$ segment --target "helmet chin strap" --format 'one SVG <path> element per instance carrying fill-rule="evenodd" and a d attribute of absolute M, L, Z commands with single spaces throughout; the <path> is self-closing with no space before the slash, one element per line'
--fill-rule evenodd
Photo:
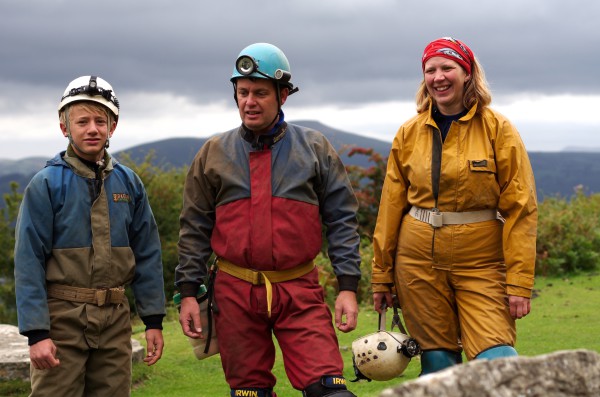
<path fill-rule="evenodd" d="M 277 102 L 278 106 L 277 113 L 274 119 L 273 120 L 272 124 L 276 122 L 280 114 L 281 110 L 281 87 L 278 81 L 275 81 L 275 85 Z"/>

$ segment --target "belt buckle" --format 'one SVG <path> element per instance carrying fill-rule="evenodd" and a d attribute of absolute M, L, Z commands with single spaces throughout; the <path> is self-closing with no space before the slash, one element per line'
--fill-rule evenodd
<path fill-rule="evenodd" d="M 101 307 L 105 305 L 110 302 L 111 293 L 110 289 L 106 288 L 104 289 L 98 289 L 96 290 L 96 294 L 97 306 Z"/>
<path fill-rule="evenodd" d="M 264 284 L 263 277 L 262 273 L 259 271 L 254 271 L 253 269 L 252 274 L 252 279 L 251 283 L 254 285 L 260 285 Z"/>
<path fill-rule="evenodd" d="M 439 210 L 438 208 L 433 208 L 431 211 L 430 219 L 430 223 L 433 227 L 434 228 L 441 228 L 443 225 L 443 215 Z"/>

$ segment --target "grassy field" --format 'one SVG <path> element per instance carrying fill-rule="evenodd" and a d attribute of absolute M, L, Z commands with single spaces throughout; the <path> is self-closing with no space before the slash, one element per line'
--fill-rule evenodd
<path fill-rule="evenodd" d="M 518 332 L 517 349 L 521 355 L 532 356 L 558 351 L 583 348 L 600 352 L 600 339 L 597 334 L 600 327 L 600 316 L 597 311 L 600 306 L 600 273 L 568 278 L 537 278 L 535 288 L 535 298 L 532 302 L 532 314 L 517 322 Z M 164 330 L 166 345 L 163 357 L 154 367 L 146 367 L 141 364 L 134 365 L 134 376 L 136 382 L 132 393 L 133 397 L 175 396 L 180 397 L 229 397 L 229 388 L 225 381 L 218 356 L 201 361 L 196 360 L 186 337 L 182 334 L 174 313 L 170 314 Z M 352 367 L 351 342 L 358 337 L 373 332 L 377 326 L 377 314 L 365 306 L 360 312 L 358 329 L 350 334 L 339 333 L 340 346 L 346 367 L 344 374 L 349 380 L 355 378 Z M 349 383 L 349 389 L 361 397 L 376 397 L 385 388 L 416 378 L 420 370 L 418 359 L 413 359 L 402 377 L 386 382 L 365 382 Z M 276 390 L 280 397 L 300 396 L 299 392 L 293 389 L 286 378 L 279 351 L 274 371 L 278 379 Z M 12 392 L 0 385 L 0 395 L 15 396 L 27 396 L 26 391 Z M 143 343 L 143 326 L 135 325 L 134 336 Z"/>
<path fill-rule="evenodd" d="M 584 348 L 600 352 L 600 339 L 597 334 L 600 327 L 600 317 L 597 312 L 600 305 L 600 274 L 577 276 L 569 279 L 551 278 L 537 278 L 535 289 L 535 298 L 532 303 L 532 314 L 517 322 L 518 332 L 517 349 L 521 355 L 532 356 L 562 350 Z M 199 362 L 194 358 L 189 344 L 182 334 L 178 323 L 174 321 L 166 323 L 165 336 L 168 344 L 163 358 L 154 368 L 144 368 L 143 375 L 147 377 L 142 384 L 137 386 L 133 392 L 133 397 L 167 396 L 224 397 L 228 396 L 229 390 L 222 373 L 218 356 Z M 374 331 L 377 326 L 377 315 L 369 308 L 362 308 L 359 318 L 359 329 L 349 334 L 339 333 L 340 346 L 346 366 L 344 374 L 349 380 L 354 378 L 352 366 L 351 347 L 352 341 L 358 337 Z M 349 383 L 350 390 L 361 397 L 376 397 L 383 389 L 417 377 L 420 370 L 418 359 L 414 359 L 401 378 L 386 382 L 365 382 Z M 288 383 L 283 368 L 280 354 L 276 361 L 275 373 L 278 379 L 277 392 L 282 397 L 301 395 Z"/>

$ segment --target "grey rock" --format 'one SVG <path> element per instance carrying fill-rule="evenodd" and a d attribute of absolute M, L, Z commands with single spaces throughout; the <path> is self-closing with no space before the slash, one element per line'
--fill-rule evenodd
<path fill-rule="evenodd" d="M 18 327 L 12 325 L 0 324 L 0 381 L 20 379 L 25 381 L 29 381 L 29 368 L 30 364 L 29 355 L 29 347 L 27 343 L 27 338 L 19 334 Z M 131 339 L 133 351 L 132 362 L 141 362 L 145 354 L 145 349 L 138 340 Z"/>
<path fill-rule="evenodd" d="M 27 338 L 19 334 L 17 326 L 7 325 L 0 325 L 0 380 L 9 380 L 16 379 L 29 380 L 29 348 L 27 342 Z"/>
<path fill-rule="evenodd" d="M 585 397 L 600 396 L 600 354 L 594 351 L 580 349 L 560 351 L 549 354 L 532 357 L 519 356 L 492 360 L 476 360 L 410 381 L 393 388 L 384 390 L 379 397 L 443 397 L 566 397 L 570 396 Z"/>

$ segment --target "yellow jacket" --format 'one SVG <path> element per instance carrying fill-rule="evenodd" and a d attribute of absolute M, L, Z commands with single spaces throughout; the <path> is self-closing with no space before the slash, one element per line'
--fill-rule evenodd
<path fill-rule="evenodd" d="M 534 177 L 526 150 L 518 132 L 508 119 L 491 109 L 485 108 L 479 114 L 475 104 L 466 115 L 452 124 L 442 147 L 442 153 L 438 205 L 440 211 L 460 212 L 487 209 L 497 209 L 506 220 L 502 232 L 502 247 L 507 270 L 507 294 L 529 297 L 533 288 L 536 250 L 537 204 Z M 430 111 L 416 115 L 401 126 L 394 139 L 388 162 L 374 237 L 374 252 L 372 279 L 374 292 L 388 291 L 394 281 L 393 270 L 400 227 L 403 217 L 412 206 L 432 209 L 434 205 L 431 178 L 432 168 L 431 163 L 433 134 L 441 134 L 432 116 Z"/>

